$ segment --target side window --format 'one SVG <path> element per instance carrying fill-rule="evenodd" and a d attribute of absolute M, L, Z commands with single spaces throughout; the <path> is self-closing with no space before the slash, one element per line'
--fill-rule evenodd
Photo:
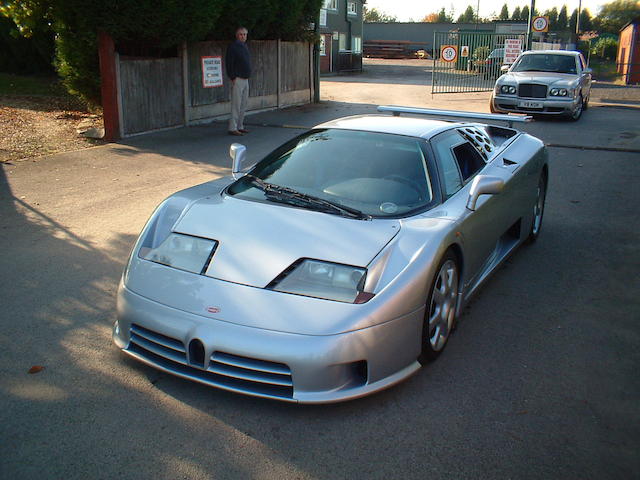
<path fill-rule="evenodd" d="M 455 158 L 453 152 L 453 147 L 457 144 L 462 143 L 462 138 L 454 132 L 449 132 L 437 136 L 432 142 L 436 157 L 443 175 L 445 196 L 449 197 L 461 189 L 463 184 L 460 172 Z"/>
<path fill-rule="evenodd" d="M 484 161 L 476 149 L 468 142 L 465 142 L 460 145 L 454 147 L 453 151 L 464 182 L 465 182 L 483 168 L 485 164 Z"/>
<path fill-rule="evenodd" d="M 485 161 L 474 146 L 463 138 L 458 132 L 454 131 L 439 135 L 432 140 L 432 144 L 443 175 L 444 181 L 445 196 L 449 197 L 461 189 L 464 184 L 479 171 L 484 167 Z"/>

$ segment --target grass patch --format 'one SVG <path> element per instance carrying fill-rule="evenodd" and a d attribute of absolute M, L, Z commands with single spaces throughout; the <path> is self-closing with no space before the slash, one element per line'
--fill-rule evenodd
<path fill-rule="evenodd" d="M 68 95 L 64 88 L 60 83 L 59 79 L 55 77 L 48 77 L 26 76 L 16 75 L 5 73 L 0 73 L 0 95 L 38 95 L 45 96 L 66 97 Z"/>
<path fill-rule="evenodd" d="M 596 79 L 604 81 L 613 81 L 617 79 L 619 75 L 617 71 L 616 62 L 612 60 L 601 59 L 592 57 L 590 61 L 589 67 L 593 69 L 593 75 Z"/>

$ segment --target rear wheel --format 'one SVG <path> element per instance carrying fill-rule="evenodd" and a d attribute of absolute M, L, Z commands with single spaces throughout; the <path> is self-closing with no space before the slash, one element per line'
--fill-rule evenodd
<path fill-rule="evenodd" d="M 439 263 L 430 291 L 426 306 L 422 337 L 422 347 L 421 362 L 435 360 L 445 347 L 449 337 L 455 325 L 459 282 L 459 270 L 456 258 L 452 251 L 448 251 Z"/>
<path fill-rule="evenodd" d="M 533 216 L 531 228 L 528 238 L 529 242 L 535 242 L 539 235 L 541 229 L 546 197 L 547 179 L 544 173 L 540 177 L 537 189 L 537 195 L 535 203 L 533 207 Z"/>

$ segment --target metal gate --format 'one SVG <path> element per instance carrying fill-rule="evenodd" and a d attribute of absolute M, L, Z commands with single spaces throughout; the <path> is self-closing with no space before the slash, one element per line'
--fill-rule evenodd
<path fill-rule="evenodd" d="M 501 34 L 474 31 L 470 32 L 435 32 L 433 46 L 432 94 L 439 93 L 473 92 L 490 91 L 494 87 L 495 81 L 500 74 L 500 68 L 505 62 L 505 44 L 507 39 L 519 40 L 520 50 L 525 46 L 525 36 L 521 34 Z M 509 44 L 507 48 L 506 62 L 511 62 L 514 55 L 517 51 L 513 49 L 514 44 Z"/>

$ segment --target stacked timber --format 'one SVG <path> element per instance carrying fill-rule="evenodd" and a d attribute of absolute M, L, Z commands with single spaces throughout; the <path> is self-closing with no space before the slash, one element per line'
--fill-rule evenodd
<path fill-rule="evenodd" d="M 376 58 L 424 58 L 424 55 L 418 55 L 418 51 L 424 52 L 425 43 L 400 40 L 367 40 L 363 46 L 363 54 L 365 57 Z"/>

